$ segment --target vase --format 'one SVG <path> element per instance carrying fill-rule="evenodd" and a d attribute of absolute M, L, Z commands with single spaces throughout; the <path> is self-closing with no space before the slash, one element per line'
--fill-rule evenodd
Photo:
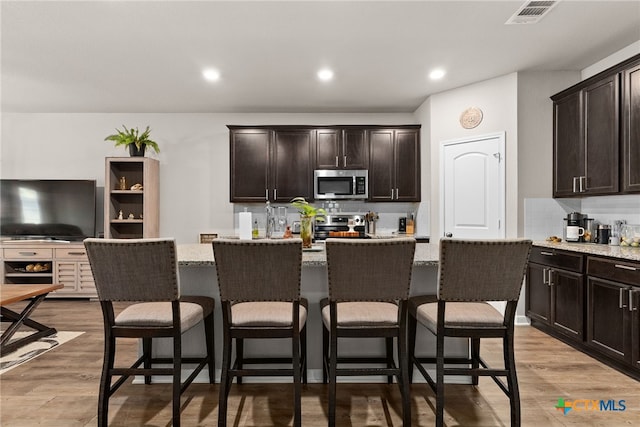
<path fill-rule="evenodd" d="M 141 145 L 139 149 L 136 145 L 137 144 L 130 144 L 128 145 L 129 149 L 129 152 L 131 157 L 144 157 L 145 153 L 146 145 L 144 144 Z"/>
<path fill-rule="evenodd" d="M 300 236 L 303 242 L 303 248 L 312 248 L 312 241 L 314 233 L 314 217 L 310 216 L 301 216 L 300 231 Z"/>

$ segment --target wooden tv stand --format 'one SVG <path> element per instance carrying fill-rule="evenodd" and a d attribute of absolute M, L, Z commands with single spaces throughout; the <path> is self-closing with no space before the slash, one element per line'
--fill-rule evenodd
<path fill-rule="evenodd" d="M 96 298 L 97 294 L 91 270 L 83 243 L 79 242 L 65 242 L 30 240 L 5 240 L 0 243 L 0 269 L 2 276 L 2 283 L 11 284 L 60 284 L 64 287 L 48 295 L 48 298 Z M 40 265 L 36 269 L 32 267 Z"/>

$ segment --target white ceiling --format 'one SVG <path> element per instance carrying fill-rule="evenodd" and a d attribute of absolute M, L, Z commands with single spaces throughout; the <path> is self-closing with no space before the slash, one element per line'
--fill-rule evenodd
<path fill-rule="evenodd" d="M 537 24 L 515 25 L 504 24 L 525 1 L 264 1 L 1 1 L 1 107 L 4 112 L 413 112 L 429 95 L 509 73 L 530 70 L 580 70 L 640 39 L 640 1 L 581 1 L 563 0 Z M 336 78 L 330 83 L 319 82 L 314 75 L 321 66 L 334 69 Z M 221 80 L 215 83 L 204 81 L 201 72 L 206 66 L 220 69 Z M 435 66 L 447 69 L 446 77 L 438 82 L 429 81 L 428 74 Z"/>

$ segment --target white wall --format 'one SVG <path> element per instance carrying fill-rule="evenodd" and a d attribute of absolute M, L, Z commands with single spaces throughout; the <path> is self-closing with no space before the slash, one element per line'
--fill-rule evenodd
<path fill-rule="evenodd" d="M 576 71 L 541 71 L 518 73 L 518 212 L 518 236 L 524 236 L 524 206 L 526 198 L 552 198 L 553 154 L 553 103 L 549 97 L 571 86 L 580 80 L 580 74 Z"/>
<path fill-rule="evenodd" d="M 610 55 L 586 68 L 581 71 L 581 80 L 584 80 L 631 57 L 640 53 L 640 39 L 638 41 Z"/>
<path fill-rule="evenodd" d="M 230 230 L 234 228 L 233 206 L 229 201 L 229 144 L 227 124 L 244 125 L 292 124 L 319 125 L 344 124 L 382 124 L 395 125 L 416 123 L 413 114 L 103 114 L 29 114 L 3 113 L 2 118 L 2 136 L 0 151 L 0 169 L 2 178 L 23 178 L 96 179 L 99 187 L 104 186 L 104 158 L 108 156 L 129 156 L 123 148 L 116 149 L 111 142 L 105 142 L 104 138 L 123 125 L 143 128 L 148 125 L 152 128 L 152 136 L 159 144 L 161 152 L 158 157 L 160 161 L 160 235 L 175 237 L 179 243 L 191 243 L 196 241 L 199 232 L 213 230 Z"/>
<path fill-rule="evenodd" d="M 431 96 L 416 112 L 417 118 L 423 125 L 423 148 L 426 140 L 430 145 L 430 163 L 423 162 L 423 170 L 429 168 L 430 183 L 423 178 L 423 185 L 430 184 L 430 188 L 431 236 L 436 240 L 442 233 L 440 229 L 440 147 L 443 141 L 504 131 L 506 135 L 506 174 L 507 178 L 506 195 L 506 236 L 516 236 L 517 201 L 517 75 L 513 73 L 507 75 Z M 474 129 L 463 129 L 459 122 L 460 114 L 471 106 L 480 108 L 483 112 L 483 122 Z M 430 126 L 430 136 L 426 136 Z"/>

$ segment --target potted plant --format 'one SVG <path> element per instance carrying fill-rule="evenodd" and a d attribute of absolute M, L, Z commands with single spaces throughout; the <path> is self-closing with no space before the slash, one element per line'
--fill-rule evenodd
<path fill-rule="evenodd" d="M 326 210 L 322 208 L 317 208 L 308 203 L 303 197 L 296 197 L 290 201 L 290 205 L 297 209 L 300 214 L 301 222 L 300 231 L 300 235 L 303 241 L 303 248 L 308 248 L 312 247 L 313 229 L 314 220 L 317 218 L 318 221 L 323 222 L 326 214 Z"/>
<path fill-rule="evenodd" d="M 160 150 L 157 143 L 150 139 L 150 129 L 148 125 L 144 132 L 140 133 L 137 127 L 129 129 L 123 125 L 123 130 L 116 129 L 116 134 L 109 135 L 105 139 L 105 141 L 114 141 L 116 147 L 122 145 L 129 148 L 130 156 L 144 156 L 146 147 L 148 146 L 153 149 L 158 154 Z"/>

